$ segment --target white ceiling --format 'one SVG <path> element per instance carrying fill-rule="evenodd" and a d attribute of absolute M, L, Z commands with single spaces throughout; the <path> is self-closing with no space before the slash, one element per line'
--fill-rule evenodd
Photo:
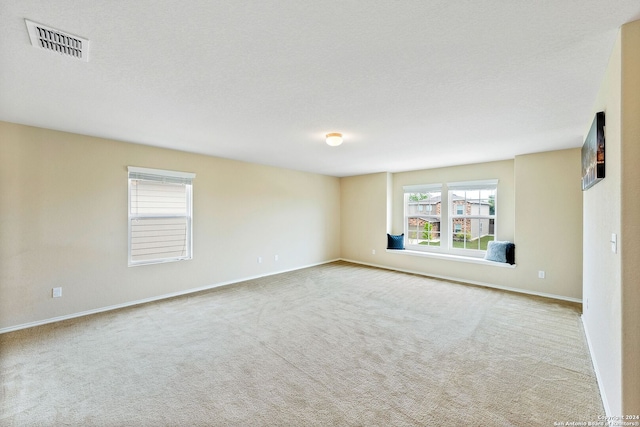
<path fill-rule="evenodd" d="M 363 0 L 244 0 L 106 0 L 0 0 L 0 120 L 337 176 L 345 176 L 384 171 L 395 172 L 512 158 L 521 154 L 580 146 L 591 119 L 593 105 L 619 26 L 640 18 L 639 0 L 476 1 L 426 0 L 383 1 Z M 91 40 L 89 63 L 31 47 L 24 18 Z M 331 148 L 324 143 L 324 134 L 337 131 L 345 134 L 344 145 Z"/>

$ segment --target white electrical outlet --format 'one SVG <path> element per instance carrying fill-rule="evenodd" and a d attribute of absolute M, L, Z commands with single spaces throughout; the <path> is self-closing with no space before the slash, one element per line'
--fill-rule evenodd
<path fill-rule="evenodd" d="M 262 257 L 258 256 L 260 257 L 257 257 L 257 263 L 260 263 L 258 264 L 262 263 Z"/>
<path fill-rule="evenodd" d="M 540 279 L 544 279 L 545 277 L 545 271 L 541 271 L 543 270 L 539 271 L 538 272 L 538 278 Z"/>
<path fill-rule="evenodd" d="M 279 255 L 276 254 L 274 257 L 274 260 L 277 261 L 279 260 Z"/>
<path fill-rule="evenodd" d="M 52 289 L 52 297 L 55 298 L 62 297 L 62 287 L 56 287 Z"/>
<path fill-rule="evenodd" d="M 376 250 L 374 249 L 372 249 L 372 255 L 375 255 L 376 254 Z"/>

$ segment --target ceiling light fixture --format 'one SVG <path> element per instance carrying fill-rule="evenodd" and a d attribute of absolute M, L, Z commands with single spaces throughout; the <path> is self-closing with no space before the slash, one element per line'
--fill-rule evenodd
<path fill-rule="evenodd" d="M 343 143 L 343 138 L 341 133 L 330 133 L 326 134 L 326 143 L 331 146 L 338 146 Z"/>

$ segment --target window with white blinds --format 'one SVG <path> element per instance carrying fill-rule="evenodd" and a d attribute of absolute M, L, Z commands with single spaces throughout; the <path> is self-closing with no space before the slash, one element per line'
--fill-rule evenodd
<path fill-rule="evenodd" d="M 192 181 L 196 175 L 192 173 L 133 167 L 128 167 L 129 207 L 129 266 L 192 259 Z"/>

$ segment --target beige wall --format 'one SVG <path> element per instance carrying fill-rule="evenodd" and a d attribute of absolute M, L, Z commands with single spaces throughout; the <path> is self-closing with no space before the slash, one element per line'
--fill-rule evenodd
<path fill-rule="evenodd" d="M 571 300 L 580 300 L 582 296 L 582 257 L 581 253 L 582 235 L 582 195 L 580 189 L 580 149 L 574 149 L 520 156 L 513 160 L 391 174 L 379 174 L 342 178 L 342 257 L 352 261 L 506 288 L 542 295 L 551 295 Z M 386 232 L 400 234 L 403 230 L 403 186 L 408 185 L 498 178 L 497 216 L 497 239 L 515 241 L 517 267 L 512 269 L 441 259 L 418 257 L 386 252 Z M 551 209 L 549 203 L 558 203 L 563 207 L 559 210 Z M 538 270 L 546 271 L 546 279 L 538 279 Z M 391 209 L 383 210 L 390 197 Z M 384 212 L 390 212 L 391 218 L 383 217 Z"/>
<path fill-rule="evenodd" d="M 621 294 L 622 312 L 622 387 L 623 391 L 622 402 L 622 410 L 624 414 L 640 414 L 640 202 L 640 169 L 638 164 L 640 160 L 640 21 L 635 21 L 622 27 L 622 122 L 621 137 L 622 177 L 621 218 L 623 234 L 621 238 L 620 252 L 622 257 L 622 290 Z"/>
<path fill-rule="evenodd" d="M 595 367 L 599 374 L 600 384 L 605 405 L 614 414 L 621 414 L 621 264 L 621 257 L 611 250 L 610 238 L 612 233 L 616 233 L 622 241 L 620 220 L 621 176 L 620 129 L 621 125 L 620 106 L 620 72 L 621 60 L 620 39 L 618 39 L 614 48 L 601 90 L 598 95 L 594 112 L 605 111 L 606 128 L 605 133 L 606 150 L 605 159 L 605 179 L 601 181 L 583 193 L 584 206 L 583 257 L 584 294 L 583 317 L 586 330 L 591 346 Z M 585 136 L 589 129 L 593 115 L 585 123 Z"/>
<path fill-rule="evenodd" d="M 515 179 L 516 193 L 515 201 L 516 235 L 518 263 L 516 280 L 524 286 L 546 293 L 574 297 L 582 300 L 582 195 L 580 178 L 581 174 L 581 149 L 570 149 L 520 156 L 515 158 Z M 539 270 L 545 271 L 545 279 L 538 279 Z"/>
<path fill-rule="evenodd" d="M 584 193 L 584 292 L 585 304 L 584 321 L 600 383 L 604 401 L 610 415 L 627 415 L 640 413 L 640 225 L 640 202 L 639 197 L 640 173 L 637 165 L 640 155 L 640 20 L 622 27 L 610 60 L 593 112 L 606 111 L 606 168 L 605 179 Z M 612 232 L 618 235 L 618 252 L 612 252 L 610 241 Z M 591 125 L 590 119 L 584 128 Z"/>
<path fill-rule="evenodd" d="M 335 178 L 132 144 L 0 122 L 0 329 L 6 328 L 160 296 L 324 262 L 340 257 L 340 181 Z M 128 165 L 197 173 L 194 182 L 194 259 L 189 261 L 133 267 L 127 267 L 127 169 Z M 52 299 L 52 287 L 63 287 L 63 298 Z M 263 257 L 263 264 L 257 264 L 257 256 Z"/>
<path fill-rule="evenodd" d="M 369 261 L 382 254 L 386 246 L 386 234 L 388 211 L 390 207 L 387 203 L 387 189 L 391 174 L 383 173 L 357 176 L 341 179 L 341 222 L 342 226 L 341 241 L 341 252 L 343 258 L 362 261 Z M 372 255 L 372 250 L 376 250 L 376 255 Z"/>

